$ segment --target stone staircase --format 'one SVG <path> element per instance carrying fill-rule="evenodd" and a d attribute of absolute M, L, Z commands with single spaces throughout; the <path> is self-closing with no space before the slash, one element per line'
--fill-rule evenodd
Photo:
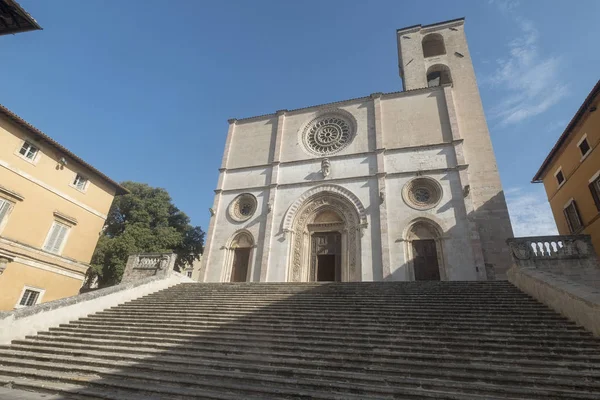
<path fill-rule="evenodd" d="M 0 385 L 61 395 L 64 399 L 236 399 L 356 399 L 454 399 L 458 400 L 509 399 L 600 399 L 600 340 L 526 295 L 507 282 L 491 282 L 436 282 L 293 284 L 181 284 L 76 321 L 0 347 Z"/>

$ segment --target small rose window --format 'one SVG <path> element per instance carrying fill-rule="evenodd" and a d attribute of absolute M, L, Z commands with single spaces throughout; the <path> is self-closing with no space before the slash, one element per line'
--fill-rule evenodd
<path fill-rule="evenodd" d="M 404 187 L 402 192 L 402 196 L 406 204 L 415 209 L 422 210 L 426 210 L 435 207 L 440 202 L 442 195 L 442 189 L 440 184 L 432 178 L 420 177 L 407 182 Z"/>
<path fill-rule="evenodd" d="M 231 203 L 229 207 L 229 213 L 230 217 L 236 221 L 241 222 L 249 219 L 256 212 L 257 206 L 257 200 L 255 196 L 249 193 L 245 193 L 236 197 Z"/>

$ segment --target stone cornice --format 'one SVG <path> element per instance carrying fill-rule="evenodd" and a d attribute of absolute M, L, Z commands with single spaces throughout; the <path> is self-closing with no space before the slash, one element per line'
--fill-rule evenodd
<path fill-rule="evenodd" d="M 18 201 L 22 201 L 24 200 L 24 196 L 23 196 L 18 193 L 8 189 L 3 186 L 0 185 L 0 193 L 4 195 L 12 198 Z"/>
<path fill-rule="evenodd" d="M 458 139 L 452 141 L 410 146 L 389 149 L 385 148 L 378 149 L 374 151 L 370 151 L 348 154 L 340 154 L 328 155 L 327 157 L 330 161 L 357 157 L 362 157 L 371 155 L 375 155 L 379 153 L 392 154 L 410 151 L 416 151 L 422 149 L 450 146 L 463 142 L 463 139 Z M 236 172 L 268 168 L 277 165 L 283 166 L 292 165 L 310 164 L 311 163 L 320 162 L 322 158 L 316 157 L 285 161 L 278 161 L 267 164 L 262 164 L 251 166 L 231 168 L 220 168 L 219 172 Z"/>

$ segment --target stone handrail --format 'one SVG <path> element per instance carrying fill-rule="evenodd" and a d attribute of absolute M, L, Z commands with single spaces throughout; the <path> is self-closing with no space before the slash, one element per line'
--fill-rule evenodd
<path fill-rule="evenodd" d="M 537 261 L 556 260 L 579 259 L 595 257 L 590 237 L 587 235 L 558 235 L 556 236 L 542 236 L 515 238 L 508 239 L 507 242 L 514 260 L 519 263 L 528 262 L 536 263 Z"/>

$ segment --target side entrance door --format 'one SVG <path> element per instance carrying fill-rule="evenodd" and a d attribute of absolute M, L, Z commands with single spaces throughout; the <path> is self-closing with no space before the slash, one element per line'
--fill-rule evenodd
<path fill-rule="evenodd" d="M 419 281 L 422 280 L 440 280 L 440 276 L 436 244 L 435 240 L 428 239 L 426 240 L 416 240 L 412 241 L 413 253 L 414 256 L 413 261 L 415 280 Z"/>

